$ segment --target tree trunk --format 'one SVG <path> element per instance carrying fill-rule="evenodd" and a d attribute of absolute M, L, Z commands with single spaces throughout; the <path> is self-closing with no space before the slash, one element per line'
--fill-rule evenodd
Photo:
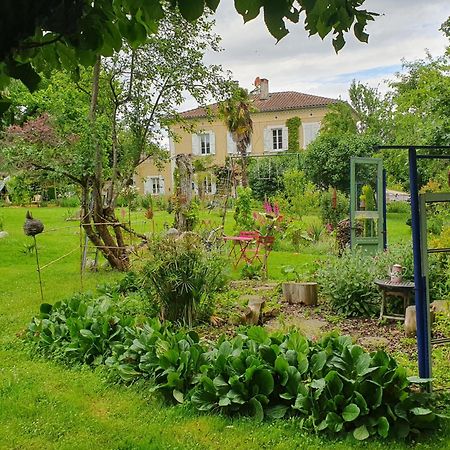
<path fill-rule="evenodd" d="M 97 57 L 93 73 L 92 91 L 89 115 L 89 120 L 91 127 L 94 152 L 94 159 L 95 163 L 93 176 L 85 180 L 82 189 L 82 202 L 81 206 L 82 214 L 82 225 L 89 239 L 93 244 L 104 256 L 112 267 L 123 272 L 129 268 L 129 259 L 120 224 L 115 215 L 114 208 L 114 198 L 108 198 L 108 202 L 104 206 L 103 195 L 103 190 L 104 186 L 103 177 L 103 150 L 97 138 L 96 129 L 96 120 L 98 101 L 100 72 L 101 66 L 101 58 Z"/>
<path fill-rule="evenodd" d="M 180 154 L 176 156 L 176 164 L 178 171 L 178 185 L 176 188 L 176 200 L 175 223 L 174 225 L 177 230 L 181 232 L 186 231 L 190 231 L 187 214 L 190 208 L 192 200 L 192 186 L 193 168 L 191 160 L 189 156 L 185 154 Z"/>

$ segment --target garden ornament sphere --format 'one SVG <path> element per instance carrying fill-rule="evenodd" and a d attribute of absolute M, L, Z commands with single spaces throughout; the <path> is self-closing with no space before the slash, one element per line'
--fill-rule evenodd
<path fill-rule="evenodd" d="M 31 213 L 27 210 L 26 216 L 26 220 L 24 224 L 23 228 L 25 235 L 30 236 L 34 236 L 43 232 L 44 228 L 44 227 L 43 223 L 39 220 L 33 218 Z"/>

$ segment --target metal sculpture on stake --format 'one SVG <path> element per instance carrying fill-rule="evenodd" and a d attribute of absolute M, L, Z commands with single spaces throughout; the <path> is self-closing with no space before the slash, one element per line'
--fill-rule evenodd
<path fill-rule="evenodd" d="M 25 235 L 33 237 L 34 241 L 34 245 L 36 257 L 37 270 L 39 279 L 40 289 L 42 302 L 44 302 L 43 290 L 39 260 L 37 243 L 36 240 L 36 235 L 42 233 L 44 229 L 43 223 L 39 220 L 33 218 L 31 213 L 27 210 L 26 219 L 23 228 Z"/>

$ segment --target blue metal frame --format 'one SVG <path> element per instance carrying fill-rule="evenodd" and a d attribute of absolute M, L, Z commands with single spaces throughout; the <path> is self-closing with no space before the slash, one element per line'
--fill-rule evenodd
<path fill-rule="evenodd" d="M 422 378 L 431 378 L 432 371 L 431 356 L 431 344 L 430 313 L 428 305 L 426 288 L 426 275 L 422 266 L 422 252 L 424 249 L 421 240 L 421 228 L 418 183 L 417 159 L 439 159 L 450 160 L 450 155 L 417 155 L 417 149 L 433 149 L 446 150 L 450 151 L 450 146 L 379 146 L 378 149 L 398 149 L 403 150 L 408 149 L 411 204 L 412 233 L 414 264 L 415 298 L 416 312 L 417 338 L 419 376 Z"/>
<path fill-rule="evenodd" d="M 419 374 L 420 378 L 431 378 L 431 352 L 429 322 L 429 311 L 426 300 L 426 282 L 422 267 L 422 259 L 421 257 L 422 247 L 420 231 L 420 218 L 417 165 L 417 151 L 415 147 L 408 148 L 409 156 L 409 166 L 410 184 L 411 206 L 412 231 L 414 266 L 415 299 L 416 311 L 417 339 Z"/>

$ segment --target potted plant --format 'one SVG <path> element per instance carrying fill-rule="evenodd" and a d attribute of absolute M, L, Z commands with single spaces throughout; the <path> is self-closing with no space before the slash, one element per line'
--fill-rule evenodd
<path fill-rule="evenodd" d="M 281 271 L 283 275 L 286 275 L 287 281 L 282 283 L 283 295 L 289 304 L 295 304 L 302 303 L 309 306 L 315 306 L 317 303 L 317 283 L 309 281 L 302 281 L 302 275 L 292 266 L 288 265 L 282 267 Z"/>

